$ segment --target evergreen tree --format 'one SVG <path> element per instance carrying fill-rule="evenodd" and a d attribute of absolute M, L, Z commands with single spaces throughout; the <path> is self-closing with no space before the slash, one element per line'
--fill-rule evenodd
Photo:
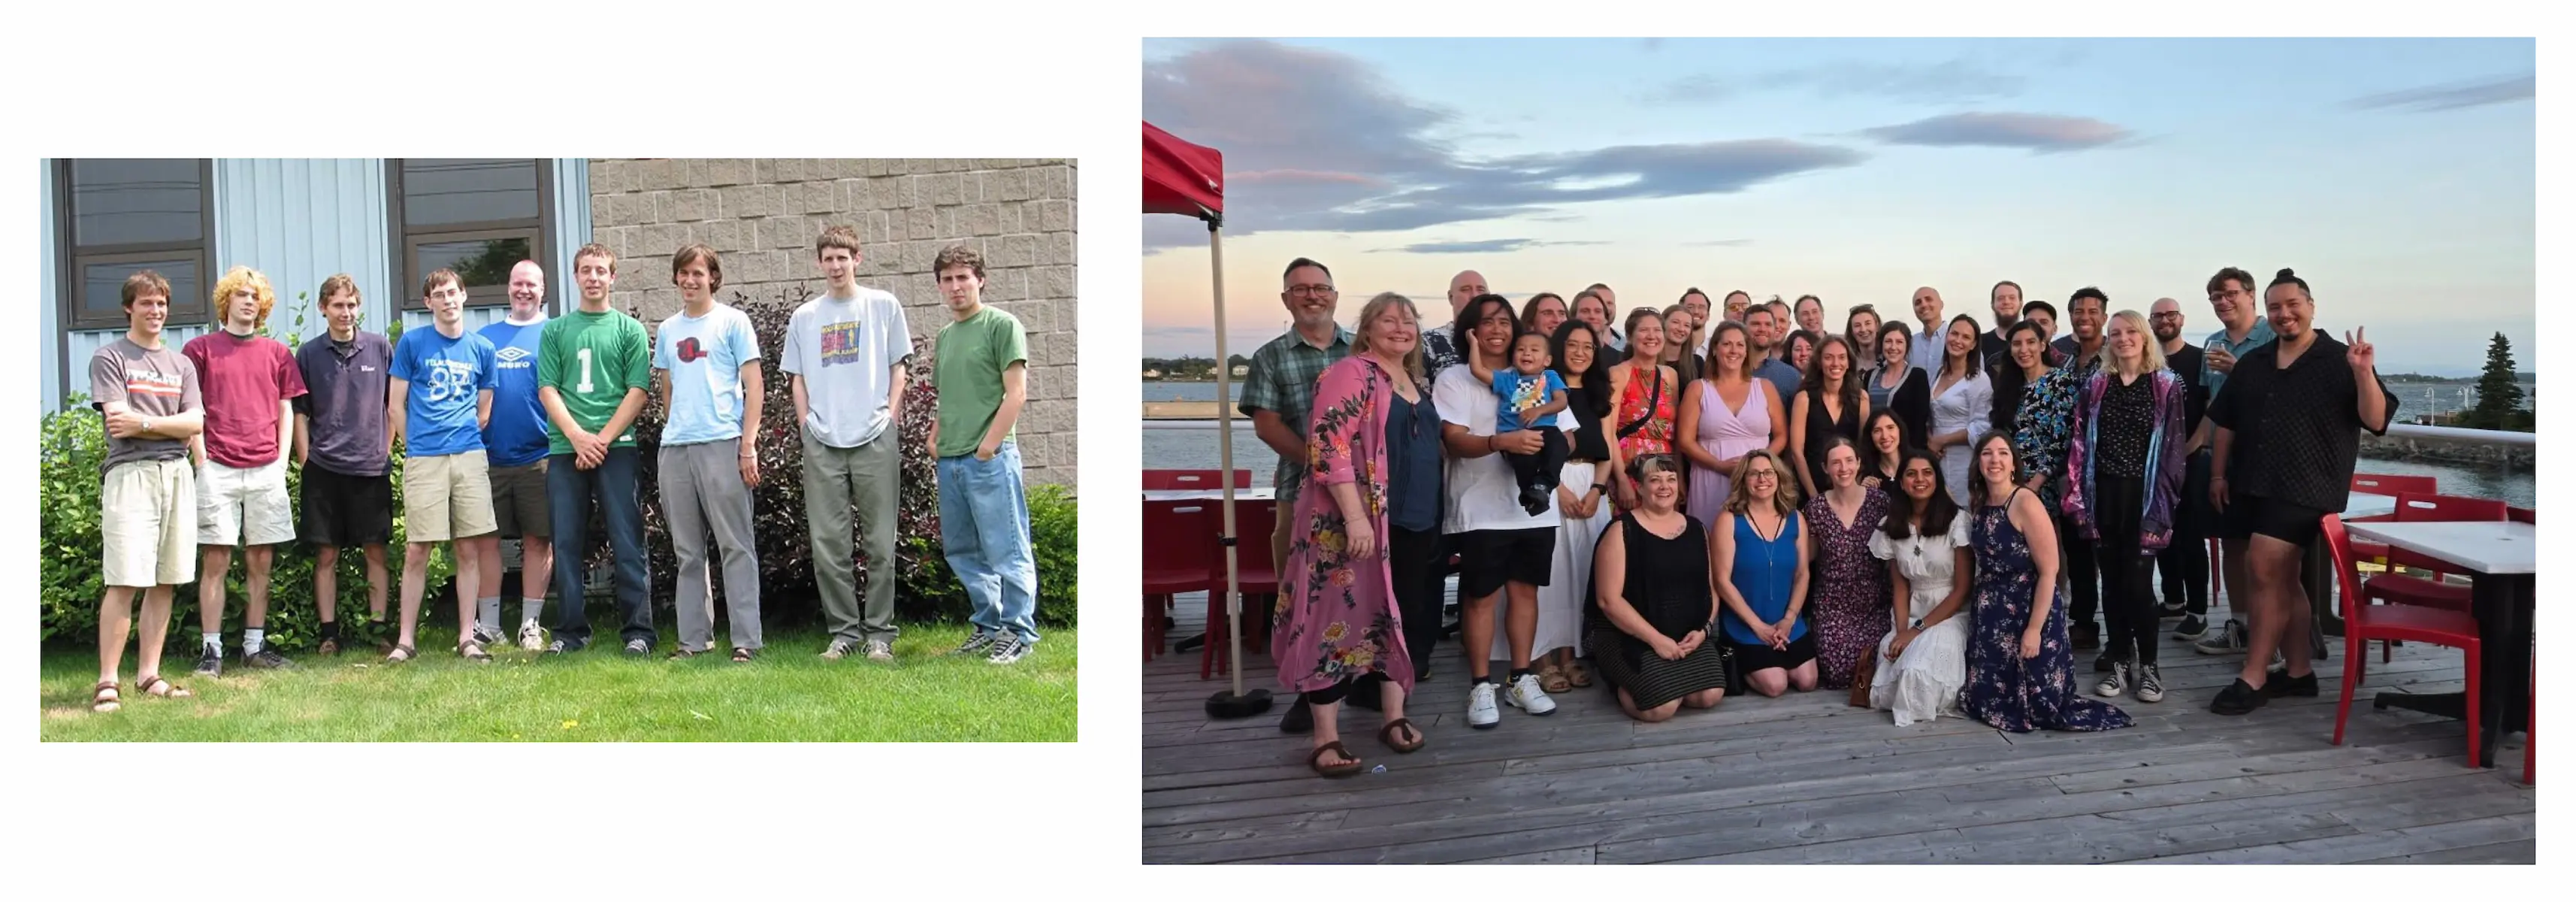
<path fill-rule="evenodd" d="M 2475 406 L 2460 417 L 2460 425 L 2471 428 L 2490 429 L 2511 429 L 2521 424 L 2522 418 L 2518 411 L 2524 396 L 2518 381 L 2508 339 L 2499 331 L 2492 338 L 2483 372 L 2477 384 L 2478 399 Z"/>

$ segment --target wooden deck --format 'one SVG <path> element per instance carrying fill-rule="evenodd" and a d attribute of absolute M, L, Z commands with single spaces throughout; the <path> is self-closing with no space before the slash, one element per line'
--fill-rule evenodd
<path fill-rule="evenodd" d="M 1384 770 L 1328 782 L 1303 766 L 1309 740 L 1276 731 L 1283 705 L 1256 719 L 1211 722 L 1201 705 L 1225 680 L 1198 678 L 1199 654 L 1165 654 L 1143 667 L 1143 860 L 1149 863 L 1209 862 L 1846 863 L 1903 862 L 2072 863 L 2128 861 L 2314 863 L 2367 862 L 2535 862 L 2535 793 L 2520 783 L 2523 736 L 2512 735 L 2492 771 L 2465 768 L 2463 723 L 2356 703 L 2345 746 L 2330 745 L 2342 650 L 2320 666 L 2321 698 L 2276 700 L 2248 717 L 2221 717 L 2206 710 L 2242 658 L 2202 656 L 2168 639 L 2162 659 L 2168 699 L 2153 705 L 2122 700 L 2138 725 L 2109 733 L 2012 735 L 1950 717 L 1900 730 L 1883 713 L 1846 707 L 1841 692 L 1729 698 L 1718 707 L 1650 725 L 1629 721 L 1599 686 L 1557 696 L 1558 710 L 1541 719 L 1505 705 L 1499 727 L 1477 732 L 1464 726 L 1465 668 L 1454 641 L 1445 641 L 1407 711 L 1428 735 L 1425 749 L 1399 756 L 1375 742 L 1378 714 L 1345 708 L 1342 730 L 1354 753 Z M 2368 690 L 2455 691 L 2462 685 L 2458 652 L 2412 644 L 2368 670 Z M 1267 655 L 1247 655 L 1246 686 L 1277 689 Z M 1183 599 L 1181 636 L 1195 633 L 1203 600 Z"/>

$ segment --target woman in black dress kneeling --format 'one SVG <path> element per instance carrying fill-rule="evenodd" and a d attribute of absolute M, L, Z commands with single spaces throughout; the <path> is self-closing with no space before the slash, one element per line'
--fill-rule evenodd
<path fill-rule="evenodd" d="M 1639 507 L 1620 515 L 1599 539 L 1593 571 L 1595 604 L 1589 621 L 1599 674 L 1614 688 L 1623 711 L 1642 722 L 1659 722 L 1671 718 L 1681 707 L 1706 708 L 1716 706 L 1728 689 L 1724 649 L 1708 635 L 1718 612 L 1705 535 L 1699 524 L 1676 510 L 1681 496 L 1679 463 L 1672 455 L 1644 455 L 1629 463 L 1631 482 L 1640 487 Z"/>

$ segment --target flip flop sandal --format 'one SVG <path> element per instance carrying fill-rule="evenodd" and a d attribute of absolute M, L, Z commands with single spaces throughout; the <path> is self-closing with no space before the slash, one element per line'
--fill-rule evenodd
<path fill-rule="evenodd" d="M 121 708 L 119 684 L 112 679 L 98 682 L 94 687 L 93 713 L 113 713 Z"/>
<path fill-rule="evenodd" d="M 1347 777 L 1356 774 L 1364 767 L 1364 763 L 1348 751 L 1340 741 L 1333 741 L 1317 747 L 1310 756 L 1309 765 L 1319 775 L 1329 778 Z M 1327 751 L 1335 753 L 1344 760 L 1342 764 L 1332 765 L 1321 764 L 1321 760 Z"/>
<path fill-rule="evenodd" d="M 1427 738 L 1408 718 L 1399 718 L 1384 725 L 1379 732 L 1379 738 L 1382 744 L 1399 753 L 1411 753 L 1423 747 Z M 1399 742 L 1396 737 L 1400 731 L 1409 731 L 1415 736 L 1409 744 Z"/>
<path fill-rule="evenodd" d="M 1571 683 L 1566 674 L 1552 665 L 1540 669 L 1539 676 L 1541 688 L 1551 694 L 1560 694 L 1570 691 Z"/>
<path fill-rule="evenodd" d="M 735 648 L 732 653 L 731 662 L 736 663 L 748 663 L 754 660 L 755 656 L 754 650 L 746 648 Z"/>
<path fill-rule="evenodd" d="M 692 658 L 705 652 L 694 650 L 684 647 L 677 647 L 666 656 L 666 660 L 675 660 Z"/>
<path fill-rule="evenodd" d="M 404 644 L 396 644 L 388 655 L 386 661 L 390 664 L 405 663 L 411 661 L 418 655 L 413 646 Z"/>
<path fill-rule="evenodd" d="M 137 686 L 138 690 L 149 696 L 168 698 L 193 698 L 193 693 L 184 687 L 170 683 L 159 676 L 155 675 L 139 679 Z"/>

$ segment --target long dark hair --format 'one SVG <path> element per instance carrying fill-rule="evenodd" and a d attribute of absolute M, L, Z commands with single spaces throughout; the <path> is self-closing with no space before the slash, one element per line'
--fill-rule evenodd
<path fill-rule="evenodd" d="M 1883 418 L 1897 426 L 1898 438 L 1896 456 L 1901 460 L 1906 449 L 1915 444 L 1915 437 L 1910 435 L 1903 419 L 1891 408 L 1880 408 L 1874 410 L 1862 426 L 1859 449 L 1864 475 L 1875 475 L 1884 471 L 1883 465 L 1884 461 L 1873 437 L 1877 422 Z"/>
<path fill-rule="evenodd" d="M 1565 306 L 1564 298 L 1552 292 L 1542 292 L 1533 296 L 1523 304 L 1519 316 L 1520 321 L 1525 328 L 1536 329 L 1535 316 L 1544 300 L 1555 299 L 1561 306 Z M 1572 309 L 1567 307 L 1567 316 L 1571 320 Z"/>
<path fill-rule="evenodd" d="M 1811 353 L 1811 359 L 1802 379 L 1802 390 L 1815 396 L 1823 391 L 1825 377 L 1822 368 L 1825 348 L 1840 346 L 1846 351 L 1847 369 L 1837 393 L 1841 408 L 1847 413 L 1859 409 L 1862 394 L 1861 375 L 1854 367 L 1856 356 L 1850 344 L 1841 337 L 1827 333 Z M 1811 405 L 1819 402 L 1811 400 Z"/>
<path fill-rule="evenodd" d="M 2021 366 L 2008 355 L 2003 360 L 1991 362 L 1988 368 L 1989 377 L 1993 382 L 1993 403 L 1990 424 L 1995 430 L 2008 431 L 2016 429 L 2016 416 L 2022 404 L 2029 381 Z M 2005 340 L 2008 349 L 2014 336 L 2024 331 L 2030 331 L 2041 344 L 2041 365 L 2047 367 L 2048 337 L 2041 335 L 2038 323 L 2026 319 L 2017 321 L 2006 330 Z"/>
<path fill-rule="evenodd" d="M 1976 462 L 1987 444 L 2001 440 L 2008 453 L 2013 455 L 2012 473 L 2016 481 L 2024 476 L 2021 470 L 2023 464 L 2008 432 L 1990 431 L 1979 437 L 1971 446 L 1972 454 L 1970 459 L 1971 477 L 1970 495 L 1973 503 L 1982 506 L 1992 499 L 1987 498 L 1988 483 L 1982 474 L 1982 466 Z"/>
<path fill-rule="evenodd" d="M 1595 346 L 1591 365 L 1579 373 L 1569 374 L 1580 378 L 1583 388 L 1570 390 L 1571 394 L 1592 410 L 1592 416 L 1596 419 L 1609 416 L 1612 406 L 1608 389 L 1610 377 L 1604 361 L 1606 348 L 1599 330 L 1588 323 L 1569 317 L 1550 338 L 1553 367 L 1565 377 L 1566 346 L 1570 335 L 1578 329 L 1588 332 Z"/>
<path fill-rule="evenodd" d="M 1478 353 L 1473 335 L 1476 325 L 1486 318 L 1484 308 L 1490 305 L 1499 305 L 1513 324 L 1513 338 L 1505 344 L 1508 356 L 1511 341 L 1528 330 L 1521 322 L 1508 299 L 1498 294 L 1486 294 L 1474 297 L 1461 309 L 1453 327 L 1454 347 L 1460 351 L 1463 362 L 1471 362 L 1477 359 L 1474 355 Z"/>
<path fill-rule="evenodd" d="M 1960 509 L 1947 490 L 1940 459 L 1926 448 L 1909 445 L 1902 449 L 1898 471 L 1900 482 L 1903 473 L 1915 460 L 1921 460 L 1929 467 L 1933 481 L 1932 493 L 1923 510 L 1923 533 L 1928 536 L 1947 533 Z M 1889 504 L 1882 531 L 1891 539 L 1902 540 L 1912 536 L 1910 521 L 1914 515 L 1914 500 L 1899 484 L 1889 494 Z"/>

